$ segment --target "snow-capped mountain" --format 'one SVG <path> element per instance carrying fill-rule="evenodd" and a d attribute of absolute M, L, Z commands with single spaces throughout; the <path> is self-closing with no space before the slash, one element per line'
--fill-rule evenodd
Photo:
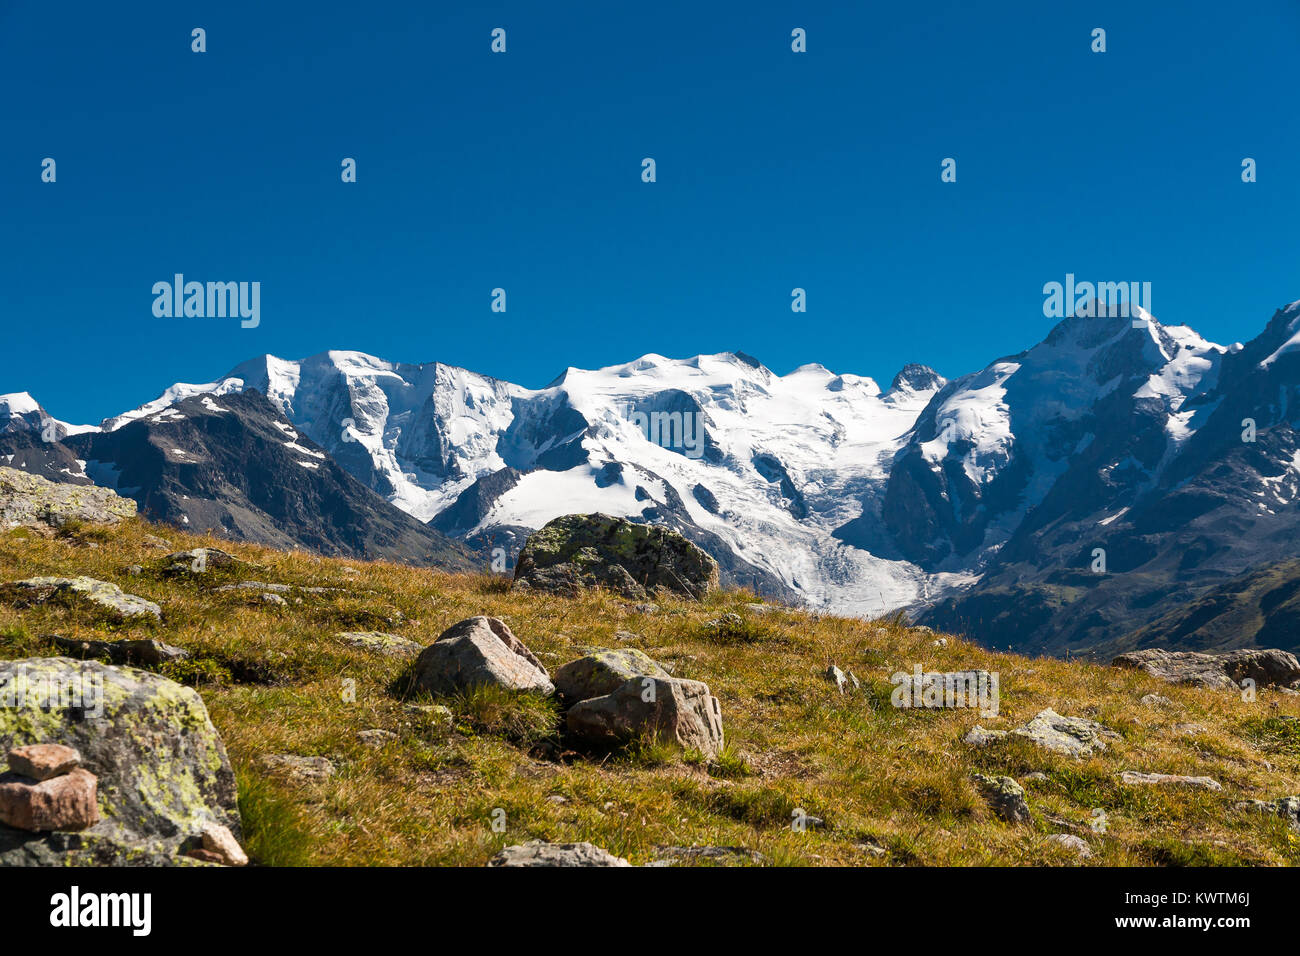
<path fill-rule="evenodd" d="M 871 615 L 906 606 L 929 622 L 993 643 L 1051 652 L 1114 645 L 1203 594 L 1232 593 L 1236 577 L 1293 558 L 1300 501 L 1300 308 L 1300 301 L 1278 312 L 1254 341 L 1227 347 L 1208 342 L 1187 326 L 1163 325 L 1147 314 L 1066 318 L 1037 345 L 948 382 L 926 366 L 907 365 L 883 393 L 873 380 L 811 364 L 780 376 L 742 352 L 674 359 L 653 354 L 601 370 L 568 369 L 544 389 L 530 389 L 443 364 L 398 364 L 356 352 L 330 352 L 297 361 L 263 355 L 206 384 L 176 384 L 155 400 L 88 430 L 59 424 L 54 442 L 32 437 L 50 421 L 29 395 L 0 397 L 0 459 L 67 480 L 118 480 L 131 455 L 110 437 L 140 427 L 163 444 L 167 422 L 236 412 L 252 417 L 259 436 L 272 427 L 291 456 L 300 444 L 424 527 L 509 563 L 528 532 L 565 513 L 600 511 L 674 526 L 718 558 L 726 581 L 841 613 Z M 1149 633 L 1180 633 L 1182 642 L 1251 641 L 1251 636 L 1209 637 L 1173 618 Z M 276 421 L 226 401 L 254 392 Z M 307 544 L 323 530 L 304 522 L 294 540 Z M 355 498 L 347 512 L 356 521 L 372 507 Z M 238 468 L 237 455 L 208 457 L 226 470 Z M 219 440 L 211 421 L 200 428 L 205 443 Z M 1105 572 L 1094 570 L 1097 549 L 1105 553 Z M 1291 573 L 1274 569 L 1250 586 Z"/>
<path fill-rule="evenodd" d="M 353 352 L 331 352 L 294 362 L 267 355 L 243 364 L 211 384 L 176 384 L 155 401 L 103 423 L 111 431 L 193 396 L 256 390 L 351 473 L 402 510 L 482 547 L 516 547 L 521 535 L 565 513 L 601 511 L 674 525 L 717 556 L 728 579 L 777 595 L 856 613 L 873 613 L 915 601 L 925 593 L 925 574 L 908 562 L 862 550 L 834 537 L 835 528 L 861 517 L 862 502 L 879 496 L 888 478 L 889 464 L 915 419 L 944 380 L 927 368 L 909 365 L 885 394 L 871 379 L 808 365 L 782 377 L 740 352 L 675 360 L 651 354 L 629 363 L 598 370 L 568 369 L 545 389 L 531 390 L 439 363 L 408 366 Z"/>

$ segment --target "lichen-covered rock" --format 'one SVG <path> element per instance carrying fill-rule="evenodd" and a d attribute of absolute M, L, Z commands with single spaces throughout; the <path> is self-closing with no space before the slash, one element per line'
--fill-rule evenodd
<path fill-rule="evenodd" d="M 184 551 L 171 553 L 159 561 L 159 570 L 167 574 L 202 574 L 215 569 L 226 569 L 250 564 L 220 549 L 202 547 Z"/>
<path fill-rule="evenodd" d="M 555 688 L 542 664 L 501 620 L 485 616 L 477 616 L 459 622 L 446 630 L 435 642 L 421 652 L 414 665 L 415 688 L 437 695 L 450 695 L 476 686 L 495 685 L 513 690 L 538 692 L 547 695 L 554 693 Z"/>
<path fill-rule="evenodd" d="M 630 867 L 629 862 L 587 842 L 556 844 L 535 840 L 521 845 L 510 846 L 502 850 L 485 865 L 491 867 Z"/>
<path fill-rule="evenodd" d="M 416 657 L 423 650 L 423 646 L 417 642 L 391 634 L 376 632 L 343 632 L 336 635 L 337 639 L 349 646 L 386 656 L 399 657 Z"/>
<path fill-rule="evenodd" d="M 1198 789 L 1221 790 L 1222 786 L 1215 780 L 1207 776 L 1176 775 L 1135 771 L 1123 771 L 1120 775 L 1121 782 L 1128 785 L 1165 786 L 1177 786 Z"/>
<path fill-rule="evenodd" d="M 696 681 L 656 677 L 635 677 L 626 681 L 609 694 L 582 701 L 570 708 L 566 715 L 566 725 L 571 733 L 592 743 L 607 745 L 648 737 L 713 757 L 723 750 L 724 740 L 720 705 L 705 683 Z"/>
<path fill-rule="evenodd" d="M 7 597 L 20 603 L 43 604 L 58 600 L 89 604 L 101 609 L 109 616 L 120 621 L 142 618 L 161 619 L 161 609 L 158 604 L 125 592 L 116 585 L 86 576 L 80 576 L 73 578 L 51 577 L 39 577 L 9 583 L 2 588 Z"/>
<path fill-rule="evenodd" d="M 206 823 L 216 822 L 240 833 L 235 777 L 220 738 L 197 691 L 148 672 L 65 658 L 29 658 L 0 662 L 0 750 L 36 743 L 57 743 L 77 749 L 83 767 L 98 778 L 99 823 L 79 834 L 36 835 L 0 830 L 0 865 L 102 863 L 124 865 L 176 862 L 179 845 L 197 835 Z"/>
<path fill-rule="evenodd" d="M 1287 821 L 1293 829 L 1300 831 L 1300 796 L 1292 796 L 1280 797 L 1274 801 L 1254 800 L 1242 801 L 1235 805 L 1238 810 L 1251 810 L 1265 814 L 1276 815 Z"/>
<path fill-rule="evenodd" d="M 1177 652 L 1153 648 L 1124 653 L 1114 658 L 1111 663 L 1115 666 L 1140 669 L 1153 676 L 1171 683 L 1187 684 L 1215 689 L 1238 689 L 1245 679 L 1253 680 L 1258 687 L 1288 687 L 1300 680 L 1300 662 L 1294 654 L 1280 649 L 1241 649 L 1221 653 Z"/>
<path fill-rule="evenodd" d="M 665 669 L 640 650 L 629 649 L 598 649 L 559 668 L 554 676 L 554 683 L 559 694 L 568 702 L 576 702 L 611 693 L 631 678 L 650 676 L 667 678 L 671 676 Z"/>
<path fill-rule="evenodd" d="M 0 466 L 0 528 L 23 526 L 42 526 L 59 527 L 70 521 L 111 524 L 136 516 L 137 508 L 135 501 L 120 496 L 110 489 L 91 485 L 57 483 L 16 469 Z"/>
<path fill-rule="evenodd" d="M 698 600 L 717 587 L 720 575 L 716 561 L 680 534 L 661 525 L 636 524 L 626 519 L 602 514 L 565 516 L 555 519 L 529 537 L 516 565 L 514 584 L 518 587 L 574 595 L 584 588 L 603 587 L 640 601 L 659 590 Z"/>
<path fill-rule="evenodd" d="M 1105 739 L 1118 739 L 1120 735 L 1096 722 L 1081 718 L 1065 717 L 1048 708 L 1041 711 L 1026 724 L 1010 731 L 988 730 L 978 725 L 963 738 L 967 744 L 980 747 L 1014 736 L 1026 739 L 1043 748 L 1071 756 L 1083 756 L 1106 749 Z"/>
<path fill-rule="evenodd" d="M 62 651 L 77 659 L 106 658 L 113 664 L 150 667 L 157 667 L 167 662 L 188 659 L 189 652 L 155 639 L 105 641 L 83 640 L 52 635 L 49 639 Z"/>
<path fill-rule="evenodd" d="M 992 776 L 976 773 L 974 779 L 990 807 L 1002 820 L 1014 824 L 1029 821 L 1030 813 L 1024 790 L 1013 778 L 1006 776 Z"/>

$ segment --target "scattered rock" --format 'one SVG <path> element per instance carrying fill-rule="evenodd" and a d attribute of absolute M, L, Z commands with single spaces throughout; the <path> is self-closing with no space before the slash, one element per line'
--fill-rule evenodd
<path fill-rule="evenodd" d="M 95 775 L 83 769 L 75 768 L 70 772 L 39 781 L 16 773 L 0 774 L 0 823 L 25 831 L 81 831 L 99 822 L 97 791 L 98 783 Z"/>
<path fill-rule="evenodd" d="M 569 731 L 589 742 L 606 745 L 629 741 L 644 735 L 652 736 L 660 741 L 699 751 L 708 757 L 715 757 L 723 748 L 724 741 L 720 706 L 706 684 L 697 681 L 657 677 L 635 677 L 625 682 L 609 694 L 579 702 L 569 709 L 565 719 Z"/>
<path fill-rule="evenodd" d="M 1237 810 L 1251 810 L 1262 813 L 1280 816 L 1288 822 L 1293 829 L 1300 831 L 1300 796 L 1285 796 L 1272 801 L 1266 801 L 1257 799 L 1239 802 L 1235 805 Z"/>
<path fill-rule="evenodd" d="M 76 834 L 60 833 L 38 837 L 0 830 L 0 865 L 136 864 L 174 861 L 186 836 L 195 833 L 204 822 L 217 822 L 239 833 L 236 782 L 222 742 L 197 691 L 147 671 L 63 658 L 29 658 L 0 661 L 0 694 L 7 702 L 0 710 L 0 747 L 14 748 L 37 743 L 59 743 L 80 753 L 81 769 L 96 777 L 99 822 Z"/>
<path fill-rule="evenodd" d="M 246 566 L 250 564 L 220 549 L 202 547 L 184 551 L 171 553 L 159 561 L 159 569 L 165 574 L 202 574 L 215 569 L 226 569 L 238 566 Z"/>
<path fill-rule="evenodd" d="M 1023 778 L 1025 782 L 1042 783 L 1047 783 L 1050 779 L 1047 774 L 1040 771 L 1036 771 L 1026 774 L 1024 778 Z"/>
<path fill-rule="evenodd" d="M 1177 652 L 1154 648 L 1125 653 L 1114 658 L 1111 665 L 1140 669 L 1153 676 L 1169 682 L 1219 689 L 1237 689 L 1243 680 L 1250 679 L 1259 687 L 1288 687 L 1300 679 L 1300 662 L 1293 653 L 1277 649 L 1241 649 L 1221 653 Z"/>
<path fill-rule="evenodd" d="M 409 713 L 423 717 L 448 728 L 454 725 L 454 716 L 451 710 L 443 705 L 436 705 L 407 704 L 405 708 Z"/>
<path fill-rule="evenodd" d="M 334 764 L 323 756 L 304 756 L 289 754 L 268 754 L 262 756 L 261 761 L 267 770 L 285 772 L 291 779 L 302 780 L 324 780 L 334 775 L 336 771 Z"/>
<path fill-rule="evenodd" d="M 137 515 L 136 501 L 119 496 L 112 490 L 104 487 L 53 482 L 39 476 L 8 467 L 0 467 L 0 529 L 22 526 L 58 528 L 70 521 L 107 524 L 114 524 Z"/>
<path fill-rule="evenodd" d="M 211 822 L 204 825 L 200 835 L 202 850 L 214 857 L 216 862 L 226 866 L 246 866 L 249 861 L 239 842 L 226 826 Z"/>
<path fill-rule="evenodd" d="M 143 567 L 139 565 L 128 565 L 123 569 L 125 574 L 129 576 L 138 577 L 143 574 Z"/>
<path fill-rule="evenodd" d="M 287 607 L 289 603 L 279 594 L 265 592 L 260 594 L 260 600 L 264 603 L 277 606 Z"/>
<path fill-rule="evenodd" d="M 19 600 L 36 604 L 44 604 L 57 599 L 90 603 L 107 612 L 113 618 L 122 621 L 141 617 L 161 620 L 161 608 L 157 604 L 123 591 L 117 585 L 84 576 L 74 578 L 40 577 L 14 582 L 4 586 L 7 592 Z"/>
<path fill-rule="evenodd" d="M 418 642 L 394 635 L 380 632 L 341 632 L 336 635 L 337 639 L 349 646 L 391 657 L 416 657 L 424 648 Z"/>
<path fill-rule="evenodd" d="M 172 543 L 166 539 L 150 534 L 145 534 L 142 538 L 143 545 L 152 549 L 159 550 L 167 550 L 172 547 Z"/>
<path fill-rule="evenodd" d="M 642 637 L 637 633 L 624 630 L 617 630 L 614 635 L 616 640 L 624 642 L 641 641 Z"/>
<path fill-rule="evenodd" d="M 760 865 L 766 863 L 766 857 L 758 851 L 738 846 L 655 846 L 655 852 L 661 856 L 647 866 L 673 866 L 684 860 L 693 862 L 703 860 L 719 863 L 723 865 L 751 862 Z"/>
<path fill-rule="evenodd" d="M 626 860 L 615 856 L 587 842 L 556 844 L 536 840 L 520 845 L 506 847 L 485 864 L 490 867 L 627 867 L 632 865 Z"/>
<path fill-rule="evenodd" d="M 118 665 L 157 667 L 169 661 L 188 659 L 191 653 L 155 639 L 105 641 L 83 640 L 48 634 L 48 639 L 69 656 L 80 659 L 108 658 L 111 663 Z"/>
<path fill-rule="evenodd" d="M 1024 726 L 1008 731 L 990 730 L 977 726 L 966 735 L 965 742 L 973 746 L 984 746 L 1011 736 L 1022 737 L 1046 749 L 1072 756 L 1083 756 L 1106 749 L 1105 738 L 1118 739 L 1120 735 L 1096 722 L 1081 718 L 1063 717 L 1050 708 L 1041 711 Z"/>
<path fill-rule="evenodd" d="M 1158 707 L 1168 707 L 1173 706 L 1174 702 L 1169 698 L 1161 695 L 1153 694 L 1147 694 L 1140 699 L 1140 703 L 1145 706 Z"/>
<path fill-rule="evenodd" d="M 475 686 L 494 685 L 521 691 L 535 691 L 548 696 L 556 691 L 546 670 L 531 651 L 513 634 L 505 623 L 496 618 L 477 616 L 459 622 L 446 630 L 435 642 L 421 652 L 414 665 L 414 679 L 417 688 L 438 695 L 450 695 Z"/>
<path fill-rule="evenodd" d="M 632 606 L 632 610 L 636 613 L 643 614 L 654 614 L 660 612 L 660 606 L 655 603 L 640 603 Z"/>
<path fill-rule="evenodd" d="M 837 665 L 830 664 L 824 674 L 825 678 L 835 684 L 839 693 L 842 695 L 846 692 L 849 684 L 848 677 Z"/>
<path fill-rule="evenodd" d="M 700 599 L 718 586 L 719 573 L 716 561 L 680 534 L 662 525 L 636 524 L 624 518 L 598 514 L 565 516 L 555 519 L 530 536 L 520 554 L 515 571 L 514 586 L 574 596 L 583 588 L 605 587 L 633 600 L 642 600 L 660 589 L 686 598 Z"/>
<path fill-rule="evenodd" d="M 1218 782 L 1207 776 L 1197 776 L 1175 775 L 1134 771 L 1122 771 L 1120 776 L 1121 781 L 1126 785 L 1180 786 L 1218 791 L 1223 789 Z"/>
<path fill-rule="evenodd" d="M 66 774 L 80 766 L 81 758 L 76 749 L 59 744 L 34 744 L 11 749 L 7 755 L 8 771 L 39 782 Z"/>
<path fill-rule="evenodd" d="M 394 732 L 382 729 L 370 729 L 357 732 L 357 739 L 364 745 L 372 748 L 379 749 L 394 740 L 398 739 L 398 735 Z"/>
<path fill-rule="evenodd" d="M 990 776 L 977 773 L 973 775 L 991 809 L 1004 821 L 1014 824 L 1029 821 L 1030 813 L 1023 788 L 1013 778 L 1006 776 Z"/>
<path fill-rule="evenodd" d="M 1080 858 L 1086 859 L 1092 857 L 1092 851 L 1088 844 L 1080 837 L 1072 834 L 1052 834 L 1047 836 L 1045 842 L 1059 846 L 1074 853 Z"/>
<path fill-rule="evenodd" d="M 947 646 L 948 642 L 946 637 L 942 637 L 932 641 L 931 646 L 938 648 L 942 648 Z"/>

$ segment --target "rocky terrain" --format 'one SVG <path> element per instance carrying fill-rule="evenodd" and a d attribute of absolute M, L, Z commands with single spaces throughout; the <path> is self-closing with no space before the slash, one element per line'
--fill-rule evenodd
<path fill-rule="evenodd" d="M 689 866 L 740 865 L 1272 865 L 1300 863 L 1300 662 L 1282 650 L 1231 655 L 1140 652 L 1109 665 L 1002 653 L 892 617 L 871 621 L 764 604 L 754 593 L 718 587 L 717 568 L 676 533 L 596 514 L 557 522 L 541 538 L 533 568 L 568 569 L 538 577 L 522 559 L 515 575 L 449 573 L 392 562 L 360 562 L 198 536 L 127 517 L 108 523 L 32 521 L 0 531 L 0 853 L 0 864 L 293 865 Z M 682 579 L 650 579 L 659 563 Z"/>

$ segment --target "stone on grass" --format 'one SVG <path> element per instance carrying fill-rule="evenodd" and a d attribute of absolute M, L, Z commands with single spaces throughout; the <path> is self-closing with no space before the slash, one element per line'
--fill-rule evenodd
<path fill-rule="evenodd" d="M 1240 810 L 1252 810 L 1257 812 L 1279 816 L 1288 822 L 1293 829 L 1300 831 L 1300 796 L 1293 795 L 1279 798 L 1269 801 L 1255 799 L 1237 803 L 1236 808 Z"/>
<path fill-rule="evenodd" d="M 719 585 L 719 570 L 715 560 L 676 531 L 660 525 L 637 524 L 625 518 L 599 514 L 565 516 L 554 519 L 529 537 L 516 563 L 514 587 L 575 596 L 586 588 L 603 587 L 640 602 L 659 590 L 690 599 L 701 599 Z"/>
<path fill-rule="evenodd" d="M 646 737 L 714 757 L 723 750 L 724 740 L 719 702 L 703 682 L 672 678 L 638 677 L 626 681 L 611 693 L 583 701 L 570 708 L 566 716 L 566 724 L 570 732 L 592 744 L 612 745 Z"/>
<path fill-rule="evenodd" d="M 84 576 L 71 578 L 57 577 L 39 577 L 13 582 L 3 589 L 19 601 L 35 604 L 44 604 L 57 600 L 93 605 L 115 620 L 124 621 L 140 618 L 161 619 L 161 609 L 158 604 L 125 592 L 115 584 Z"/>
<path fill-rule="evenodd" d="M 669 673 L 642 651 L 630 648 L 622 649 L 597 649 L 557 669 L 553 679 L 557 692 L 568 702 L 577 702 L 611 693 L 630 679 L 641 677 L 670 677 Z"/>
<path fill-rule="evenodd" d="M 205 824 L 200 834 L 202 849 L 215 857 L 217 862 L 227 866 L 245 866 L 250 861 L 236 838 L 226 826 L 210 822 Z"/>
<path fill-rule="evenodd" d="M 168 574 L 202 574 L 215 569 L 226 569 L 250 564 L 220 549 L 201 547 L 172 553 L 159 560 L 159 567 L 162 572 Z"/>
<path fill-rule="evenodd" d="M 539 840 L 534 840 L 521 845 L 506 847 L 485 864 L 490 867 L 630 867 L 629 862 L 587 842 L 554 844 Z"/>
<path fill-rule="evenodd" d="M 1086 859 L 1092 856 L 1091 847 L 1081 838 L 1072 834 L 1058 834 L 1047 835 L 1045 842 L 1058 846 L 1071 852 L 1081 858 Z"/>
<path fill-rule="evenodd" d="M 451 695 L 477 686 L 492 685 L 519 691 L 531 691 L 549 695 L 555 690 L 547 672 L 540 662 L 503 622 L 496 618 L 477 616 L 459 622 L 446 630 L 434 643 L 421 652 L 414 665 L 415 688 L 437 695 Z"/>
<path fill-rule="evenodd" d="M 1124 653 L 1114 658 L 1111 663 L 1116 666 L 1140 669 L 1153 676 L 1171 683 L 1187 684 L 1215 689 L 1238 689 L 1243 680 L 1250 679 L 1259 687 L 1288 687 L 1300 680 L 1300 662 L 1294 654 L 1280 649 L 1242 649 L 1219 653 L 1176 651 L 1153 648 Z"/>
<path fill-rule="evenodd" d="M 266 769 L 285 773 L 291 779 L 303 781 L 316 780 L 324 780 L 334 775 L 336 769 L 331 761 L 322 756 L 305 756 L 290 754 L 268 754 L 262 756 L 261 761 Z"/>
<path fill-rule="evenodd" d="M 112 663 L 118 665 L 157 667 L 167 662 L 188 659 L 190 652 L 155 639 L 107 641 L 87 640 L 51 635 L 47 638 L 68 655 L 80 659 L 106 658 Z"/>
<path fill-rule="evenodd" d="M 1025 739 L 1045 749 L 1071 756 L 1081 757 L 1106 749 L 1105 739 L 1118 739 L 1120 735 L 1098 723 L 1087 719 L 1062 716 L 1049 708 L 1041 711 L 1026 724 L 1010 731 L 988 730 L 978 725 L 965 736 L 964 741 L 973 746 L 982 747 L 1013 736 Z"/>
<path fill-rule="evenodd" d="M 424 648 L 418 642 L 394 635 L 380 632 L 341 632 L 336 635 L 337 639 L 346 645 L 386 656 L 399 657 L 416 657 Z"/>
<path fill-rule="evenodd" d="M 1014 824 L 1029 821 L 1030 811 L 1026 799 L 1024 789 L 1013 778 L 1006 776 L 991 776 L 975 773 L 974 778 L 990 808 L 1004 821 Z"/>
<path fill-rule="evenodd" d="M 1128 770 L 1121 772 L 1120 778 L 1123 783 L 1129 785 L 1176 786 L 1217 791 L 1223 788 L 1218 782 L 1207 776 L 1195 776 L 1152 773 Z"/>

